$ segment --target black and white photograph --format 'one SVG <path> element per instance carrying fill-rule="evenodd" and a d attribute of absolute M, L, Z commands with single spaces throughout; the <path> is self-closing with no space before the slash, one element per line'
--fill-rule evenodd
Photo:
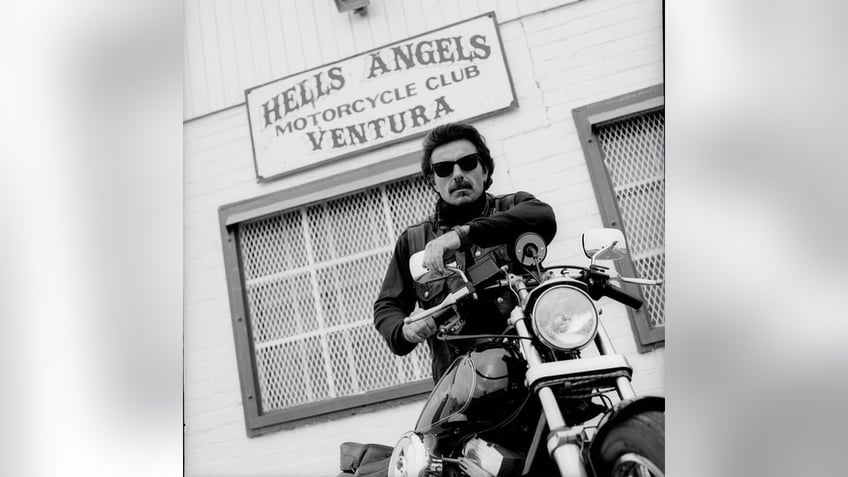
<path fill-rule="evenodd" d="M 185 5 L 185 471 L 187 476 L 472 475 L 664 475 L 664 145 L 663 6 L 661 1 L 486 1 L 281 0 L 277 1 L 188 1 Z"/>

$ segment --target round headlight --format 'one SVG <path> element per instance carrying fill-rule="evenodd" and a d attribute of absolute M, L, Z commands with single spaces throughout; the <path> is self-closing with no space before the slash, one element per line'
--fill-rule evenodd
<path fill-rule="evenodd" d="M 568 351 L 582 348 L 589 344 L 596 334 L 598 325 L 598 314 L 593 301 L 584 291 L 570 286 L 556 286 L 543 291 L 535 302 L 532 313 L 534 330 L 543 343 L 550 347 L 561 350 Z"/>
<path fill-rule="evenodd" d="M 402 436 L 394 448 L 390 459 L 388 471 L 388 477 L 422 477 L 431 464 L 431 459 L 424 438 L 415 432 L 409 431 Z"/>

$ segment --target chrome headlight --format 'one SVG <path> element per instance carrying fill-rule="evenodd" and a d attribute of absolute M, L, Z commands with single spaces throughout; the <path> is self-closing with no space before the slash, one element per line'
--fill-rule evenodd
<path fill-rule="evenodd" d="M 547 289 L 537 298 L 533 306 L 532 314 L 534 331 L 543 343 L 552 348 L 565 351 L 580 349 L 589 344 L 596 335 L 598 326 L 598 313 L 593 301 L 586 293 L 579 289 L 571 286 L 561 285 Z"/>
<path fill-rule="evenodd" d="M 423 477 L 427 471 L 436 471 L 441 474 L 441 459 L 432 459 L 430 451 L 433 446 L 433 436 L 427 434 L 421 435 L 410 430 L 402 436 L 394 448 L 389 462 L 388 477 Z"/>

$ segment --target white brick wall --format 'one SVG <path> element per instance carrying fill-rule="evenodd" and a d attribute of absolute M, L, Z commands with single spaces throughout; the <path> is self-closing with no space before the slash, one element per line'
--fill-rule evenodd
<path fill-rule="evenodd" d="M 419 149 L 420 140 L 409 141 L 265 184 L 256 183 L 245 110 L 240 106 L 185 124 L 185 459 L 187 476 L 283 475 L 287 476 L 336 475 L 339 442 L 353 440 L 393 444 L 400 434 L 414 425 L 421 402 L 283 431 L 251 439 L 246 438 L 217 215 L 219 206 L 269 193 Z M 656 0 L 556 2 L 541 0 L 530 2 L 494 2 L 520 108 L 475 123 L 488 139 L 497 163 L 492 193 L 528 190 L 555 207 L 560 231 L 550 249 L 549 261 L 583 262 L 578 235 L 584 230 L 602 224 L 571 114 L 573 108 L 662 82 L 662 3 Z M 311 2 L 295 2 L 290 14 L 301 15 L 303 43 L 294 41 L 294 34 L 280 26 L 279 4 L 290 2 L 214 2 L 214 16 L 190 1 L 186 9 L 196 20 L 187 18 L 188 70 L 187 113 L 209 111 L 241 102 L 244 98 L 228 92 L 276 78 L 353 54 L 348 40 L 356 38 L 356 52 L 488 11 L 490 2 L 436 2 L 440 9 L 421 8 L 421 0 L 408 0 L 389 6 L 390 2 L 372 0 L 368 18 L 352 18 L 336 13 L 331 1 L 306 9 Z M 640 393 L 663 394 L 664 350 L 638 355 L 625 308 L 605 300 L 602 318 L 619 351 L 627 354 L 636 369 L 634 385 Z M 219 45 L 220 57 L 217 61 L 199 61 L 207 56 L 197 54 L 196 22 L 227 26 L 214 31 L 203 28 L 201 38 Z M 277 56 L 269 50 L 258 21 L 263 19 L 279 41 Z M 346 22 L 347 26 L 330 32 L 308 33 L 310 23 L 326 25 Z M 254 47 L 252 60 L 244 59 L 248 43 Z M 405 14 L 402 24 L 387 20 Z M 257 13 L 260 7 L 269 9 L 264 18 Z M 309 54 L 321 60 L 305 61 Z M 392 24 L 389 30 L 371 31 Z"/>

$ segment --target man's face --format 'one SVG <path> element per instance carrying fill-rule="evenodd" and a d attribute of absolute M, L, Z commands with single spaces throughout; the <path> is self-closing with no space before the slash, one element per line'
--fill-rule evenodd
<path fill-rule="evenodd" d="M 488 173 L 479 162 L 469 171 L 464 170 L 460 164 L 450 164 L 451 173 L 444 178 L 435 172 L 439 163 L 450 163 L 466 156 L 478 153 L 475 147 L 469 140 L 461 139 L 441 145 L 435 148 L 431 156 L 431 162 L 434 168 L 433 175 L 435 188 L 443 200 L 449 204 L 456 206 L 473 202 L 479 198 L 484 192 L 484 186 Z"/>

